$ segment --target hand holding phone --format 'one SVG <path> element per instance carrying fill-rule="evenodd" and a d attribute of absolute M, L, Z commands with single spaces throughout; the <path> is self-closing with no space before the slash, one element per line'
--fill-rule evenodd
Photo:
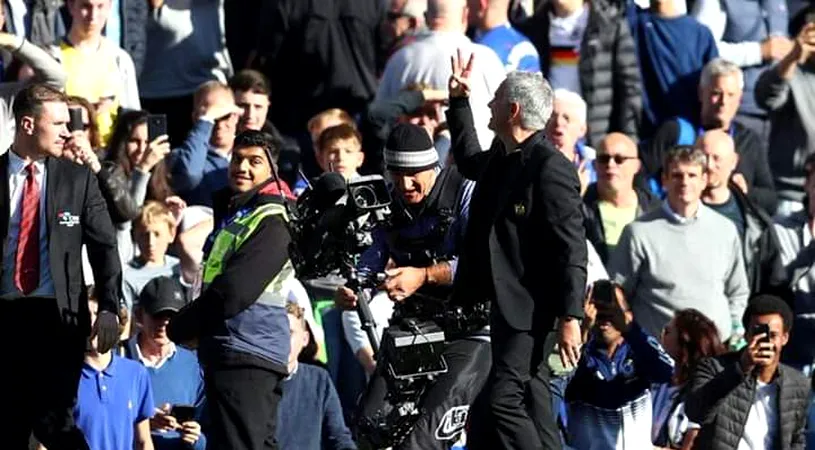
<path fill-rule="evenodd" d="M 85 129 L 83 117 L 83 109 L 80 107 L 69 107 L 69 117 L 68 130 L 72 133 L 76 131 L 82 131 Z"/>
<path fill-rule="evenodd" d="M 180 424 L 194 420 L 195 416 L 195 407 L 190 405 L 174 405 L 171 410 L 171 414 L 176 420 Z"/>
<path fill-rule="evenodd" d="M 148 131 L 148 141 L 151 142 L 161 136 L 167 135 L 167 119 L 166 115 L 162 114 L 150 114 L 147 119 Z"/>

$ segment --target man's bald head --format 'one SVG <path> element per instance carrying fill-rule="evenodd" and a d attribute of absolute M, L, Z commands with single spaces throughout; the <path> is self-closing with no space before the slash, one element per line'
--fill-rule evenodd
<path fill-rule="evenodd" d="M 597 147 L 598 154 L 607 153 L 616 154 L 613 150 L 622 151 L 624 155 L 629 156 L 637 157 L 638 153 L 637 146 L 631 138 L 624 134 L 617 132 L 613 132 L 606 135 L 599 143 Z"/>
<path fill-rule="evenodd" d="M 428 28 L 434 31 L 448 31 L 465 33 L 468 23 L 468 11 L 467 4 L 468 0 L 428 0 L 427 5 L 426 20 Z"/>
<path fill-rule="evenodd" d="M 726 131 L 716 129 L 708 131 L 698 138 L 696 143 L 696 147 L 702 150 L 707 156 L 708 188 L 717 188 L 726 186 L 736 168 L 738 161 L 738 157 L 732 137 Z"/>
<path fill-rule="evenodd" d="M 597 158 L 595 164 L 598 177 L 597 184 L 601 197 L 619 195 L 623 195 L 633 189 L 633 180 L 640 167 L 636 143 L 626 135 L 617 132 L 607 134 L 599 143 L 597 150 Z"/>

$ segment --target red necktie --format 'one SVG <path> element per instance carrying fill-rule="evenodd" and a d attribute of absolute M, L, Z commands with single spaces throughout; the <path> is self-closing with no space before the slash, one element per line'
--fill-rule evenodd
<path fill-rule="evenodd" d="M 26 296 L 38 287 L 39 283 L 40 262 L 39 233 L 40 188 L 35 177 L 36 168 L 32 162 L 26 168 L 27 175 L 24 186 L 21 204 L 21 215 L 15 264 L 14 280 L 15 286 Z"/>

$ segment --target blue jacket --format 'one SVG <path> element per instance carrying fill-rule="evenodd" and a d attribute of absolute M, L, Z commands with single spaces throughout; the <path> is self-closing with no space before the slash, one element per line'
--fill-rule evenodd
<path fill-rule="evenodd" d="M 225 188 L 228 183 L 228 170 L 229 160 L 220 154 L 210 146 L 209 141 L 214 127 L 214 123 L 199 119 L 194 125 L 187 138 L 179 148 L 173 149 L 169 156 L 169 164 L 172 188 L 177 193 L 190 205 L 213 206 L 213 193 Z"/>

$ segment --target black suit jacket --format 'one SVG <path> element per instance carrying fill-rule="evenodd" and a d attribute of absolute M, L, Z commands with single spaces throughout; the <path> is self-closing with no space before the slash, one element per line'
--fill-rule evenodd
<path fill-rule="evenodd" d="M 582 318 L 586 281 L 587 249 L 581 209 L 580 184 L 575 168 L 539 131 L 520 145 L 519 155 L 508 155 L 497 140 L 489 151 L 481 151 L 476 136 L 469 102 L 465 99 L 452 99 L 447 115 L 452 138 L 452 150 L 460 172 L 466 177 L 478 181 L 472 198 L 464 248 L 460 257 L 454 287 L 454 302 L 463 303 L 486 300 L 493 300 L 493 308 L 513 329 L 526 331 L 533 329 L 550 330 L 555 318 L 568 315 Z"/>
<path fill-rule="evenodd" d="M 80 326 L 82 331 L 90 332 L 90 319 L 87 301 L 87 293 L 82 272 L 81 247 L 85 243 L 93 271 L 96 295 L 99 305 L 99 310 L 117 313 L 121 290 L 121 267 L 116 244 L 116 235 L 96 178 L 89 169 L 66 160 L 49 158 L 45 160 L 46 172 L 46 220 L 49 243 L 49 262 L 58 306 L 64 323 Z M 9 156 L 7 152 L 0 157 L 0 205 L 0 232 L 4 237 L 2 247 L 3 255 L 8 244 L 8 233 L 10 209 L 9 200 L 9 179 L 8 174 Z M 78 223 L 72 222 L 71 217 L 79 217 Z"/>

